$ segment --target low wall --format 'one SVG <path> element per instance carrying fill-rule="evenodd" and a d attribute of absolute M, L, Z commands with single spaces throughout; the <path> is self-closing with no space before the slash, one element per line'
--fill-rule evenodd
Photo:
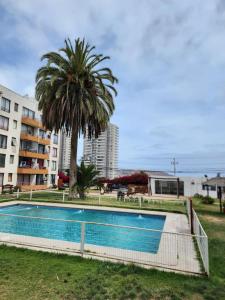
<path fill-rule="evenodd" d="M 48 186 L 46 185 L 22 185 L 20 186 L 19 186 L 22 192 L 23 191 L 37 190 L 41 190 L 48 189 Z"/>

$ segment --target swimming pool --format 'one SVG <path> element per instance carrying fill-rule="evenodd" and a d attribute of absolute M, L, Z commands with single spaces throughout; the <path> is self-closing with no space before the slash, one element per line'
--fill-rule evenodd
<path fill-rule="evenodd" d="M 55 240 L 59 240 L 79 243 L 81 239 L 81 222 L 89 222 L 85 224 L 85 243 L 92 245 L 103 246 L 143 252 L 157 253 L 161 237 L 161 230 L 163 229 L 166 217 L 159 215 L 152 215 L 133 213 L 88 209 L 82 209 L 61 207 L 38 205 L 17 204 L 3 207 L 0 207 L 0 214 L 9 214 L 8 216 L 0 215 L 0 232 L 36 237 L 40 237 Z M 150 231 L 141 229 L 153 229 L 159 231 Z M 128 226 L 136 228 L 118 227 L 119 226 Z M 103 224 L 110 224 L 116 226 L 106 226 Z"/>

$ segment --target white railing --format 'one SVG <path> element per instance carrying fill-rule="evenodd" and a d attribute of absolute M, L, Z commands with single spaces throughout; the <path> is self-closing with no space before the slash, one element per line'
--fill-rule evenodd
<path fill-rule="evenodd" d="M 115 195 L 102 195 L 97 193 L 95 194 L 87 194 L 85 201 L 79 197 L 73 200 L 73 202 L 83 202 L 90 205 L 102 205 L 106 204 L 107 199 L 109 202 L 113 199 L 115 204 L 122 207 L 128 204 L 132 206 L 136 206 L 138 208 L 146 208 L 153 205 L 162 205 L 169 202 L 175 205 L 179 208 L 184 205 L 184 201 L 179 200 L 179 201 L 174 200 L 152 199 L 148 197 L 139 196 L 135 197 L 126 197 L 122 201 L 117 199 Z M 62 190 L 62 191 L 46 189 L 40 190 L 31 190 L 20 192 L 19 189 L 15 192 L 15 196 L 18 200 L 21 199 L 25 200 L 27 199 L 35 201 L 42 199 L 41 195 L 45 196 L 47 194 L 52 194 L 56 198 L 51 199 L 55 201 L 64 202 L 69 200 L 69 194 L 68 190 Z M 18 181 L 18 185 L 20 185 L 19 183 Z"/>
<path fill-rule="evenodd" d="M 196 254 L 193 235 L 180 233 L 163 231 L 129 226 L 123 226 L 112 224 L 107 224 L 92 222 L 86 222 L 74 220 L 68 220 L 49 218 L 0 213 L 0 243 L 18 245 L 31 248 L 46 249 L 62 252 L 82 255 L 86 257 L 94 257 L 109 260 L 124 262 L 130 262 L 142 265 L 153 266 L 178 271 L 193 273 L 200 273 L 201 271 Z M 195 239 L 202 239 L 201 235 Z M 83 213 L 80 209 L 77 213 Z"/>
<path fill-rule="evenodd" d="M 193 233 L 195 237 L 197 242 L 198 248 L 202 261 L 204 269 L 204 270 L 208 276 L 209 274 L 209 263 L 208 244 L 208 237 L 203 228 L 195 211 L 192 207 L 191 199 L 186 201 L 186 206 L 189 223 L 193 230 Z"/>
<path fill-rule="evenodd" d="M 199 250 L 206 273 L 209 275 L 209 266 L 208 247 L 208 238 L 203 228 L 195 211 L 193 209 L 193 227 L 197 242 Z"/>

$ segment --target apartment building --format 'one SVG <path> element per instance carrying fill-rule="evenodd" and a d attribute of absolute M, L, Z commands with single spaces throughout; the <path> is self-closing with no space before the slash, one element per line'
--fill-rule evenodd
<path fill-rule="evenodd" d="M 117 176 L 118 168 L 118 148 L 119 134 L 119 130 L 118 126 L 109 123 L 108 128 L 103 132 L 100 135 L 96 140 L 96 138 L 88 139 L 88 137 L 84 137 L 83 156 L 83 160 L 86 165 L 94 164 L 96 168 L 99 172 L 99 177 L 103 177 L 112 179 Z"/>
<path fill-rule="evenodd" d="M 38 102 L 34 99 L 27 96 L 22 96 L 1 85 L 0 86 L 0 187 L 7 184 L 17 186 L 23 190 L 33 190 L 44 189 L 53 185 L 57 184 L 58 166 L 58 151 L 59 137 L 58 135 L 45 130 L 41 122 L 41 115 L 38 109 Z"/>
<path fill-rule="evenodd" d="M 59 158 L 59 170 L 61 171 L 65 171 L 69 169 L 70 169 L 70 165 L 71 149 L 71 136 L 66 134 L 67 133 L 61 132 L 60 137 L 60 141 Z"/>

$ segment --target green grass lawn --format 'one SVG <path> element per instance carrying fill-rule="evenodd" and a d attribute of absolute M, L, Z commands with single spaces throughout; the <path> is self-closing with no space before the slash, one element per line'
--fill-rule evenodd
<path fill-rule="evenodd" d="M 65 196 L 64 203 L 72 204 L 91 205 L 125 208 L 138 209 L 146 209 L 162 211 L 166 211 L 178 213 L 185 213 L 185 206 L 183 200 L 174 200 L 170 201 L 162 200 L 158 200 L 142 201 L 141 206 L 138 200 L 135 201 L 134 196 L 132 201 L 117 201 L 116 197 L 108 196 L 100 196 L 100 203 L 98 196 L 88 195 L 86 199 L 83 200 L 78 198 L 73 200 L 74 201 L 68 200 L 68 196 Z M 56 191 L 56 193 L 44 192 L 34 192 L 32 196 L 32 201 L 51 202 L 62 202 L 63 197 L 61 192 Z M 26 200 L 30 201 L 30 193 L 21 193 L 18 200 Z M 12 195 L 0 195 L 0 202 L 2 198 L 4 201 L 8 199 L 16 199 L 16 195 L 15 193 Z"/>
<path fill-rule="evenodd" d="M 147 270 L 136 267 L 102 262 L 98 261 L 63 255 L 58 255 L 14 248 L 3 246 L 0 247 L 0 300 L 31 299 L 120 299 L 174 299 L 194 299 L 198 300 L 205 299 L 209 299 L 221 300 L 225 299 L 225 216 L 218 213 L 219 209 L 218 204 L 210 205 L 205 205 L 195 202 L 195 208 L 206 231 L 209 237 L 210 269 L 210 277 L 200 277 L 188 276 L 154 270 Z M 153 207 L 157 210 L 157 204 Z M 164 209 L 167 209 L 166 204 Z"/>

